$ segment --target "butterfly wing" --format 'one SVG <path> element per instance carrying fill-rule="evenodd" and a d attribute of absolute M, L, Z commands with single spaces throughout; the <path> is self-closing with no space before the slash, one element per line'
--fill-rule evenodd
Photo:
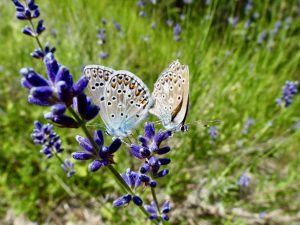
<path fill-rule="evenodd" d="M 177 60 L 172 62 L 166 70 L 164 70 L 156 82 L 154 86 L 154 90 L 152 96 L 155 102 L 154 107 L 149 110 L 149 112 L 158 117 L 166 129 L 171 129 L 171 130 L 179 128 L 181 129 L 184 125 L 188 110 L 189 98 L 189 73 L 188 66 L 180 64 L 181 63 Z"/>
<path fill-rule="evenodd" d="M 101 117 L 104 113 L 106 118 L 102 117 L 105 121 L 107 132 L 111 135 L 117 137 L 125 137 L 131 134 L 131 131 L 144 119 L 148 116 L 148 112 L 152 104 L 150 93 L 146 85 L 135 75 L 128 71 L 115 71 L 113 75 L 107 83 L 104 90 L 104 98 L 100 100 L 103 107 L 101 108 L 102 112 Z"/>
<path fill-rule="evenodd" d="M 98 65 L 89 65 L 84 68 L 84 75 L 86 76 L 89 81 L 88 88 L 94 104 L 98 105 L 101 109 L 99 113 L 102 119 L 107 127 L 107 123 L 108 119 L 106 115 L 107 114 L 103 112 L 105 108 L 105 105 L 101 99 L 103 100 L 104 99 L 104 95 L 105 87 L 107 83 L 116 71 L 111 68 L 107 67 Z"/>

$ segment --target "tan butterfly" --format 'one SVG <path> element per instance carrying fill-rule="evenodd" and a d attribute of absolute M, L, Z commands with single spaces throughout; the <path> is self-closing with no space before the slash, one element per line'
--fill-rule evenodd
<path fill-rule="evenodd" d="M 189 70 L 187 65 L 183 65 L 177 60 L 171 63 L 167 69 L 163 71 L 154 85 L 154 89 L 152 94 L 152 98 L 155 102 L 153 107 L 148 111 L 152 114 L 159 118 L 161 122 L 166 129 L 178 131 L 185 131 L 187 127 L 184 123 L 187 116 L 189 104 Z"/>

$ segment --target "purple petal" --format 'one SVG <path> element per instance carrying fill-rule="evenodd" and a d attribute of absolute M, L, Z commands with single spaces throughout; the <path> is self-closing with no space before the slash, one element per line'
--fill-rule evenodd
<path fill-rule="evenodd" d="M 28 80 L 27 81 L 25 77 L 22 77 L 21 81 L 21 85 L 24 87 L 28 89 L 31 89 L 32 87 L 32 86 Z"/>
<path fill-rule="evenodd" d="M 172 161 L 168 158 L 159 158 L 158 160 L 161 166 L 162 165 L 166 165 L 170 163 Z"/>
<path fill-rule="evenodd" d="M 61 81 L 64 81 L 69 88 L 72 87 L 73 83 L 73 78 L 70 73 L 68 69 L 69 68 L 67 68 L 63 66 L 62 65 L 59 69 L 55 78 L 55 83 L 57 83 Z"/>
<path fill-rule="evenodd" d="M 122 141 L 118 138 L 117 138 L 110 144 L 112 145 L 108 146 L 108 150 L 109 154 L 112 154 L 117 151 L 120 147 L 122 143 Z"/>
<path fill-rule="evenodd" d="M 77 160 L 88 160 L 94 157 L 93 156 L 93 155 L 87 152 L 74 152 L 73 154 L 72 152 L 72 157 Z"/>
<path fill-rule="evenodd" d="M 88 107 L 87 98 L 85 94 L 83 93 L 79 95 L 75 98 L 74 98 L 76 101 L 76 108 L 79 113 L 82 117 L 84 116 L 86 112 Z"/>
<path fill-rule="evenodd" d="M 150 167 L 148 163 L 145 163 L 141 166 L 140 171 L 140 172 L 144 174 L 149 172 L 150 171 Z"/>
<path fill-rule="evenodd" d="M 127 204 L 131 201 L 132 197 L 130 194 L 126 194 L 126 195 L 120 197 L 113 202 L 113 206 L 115 207 L 119 207 L 125 204 Z"/>
<path fill-rule="evenodd" d="M 104 166 L 102 161 L 98 160 L 94 160 L 93 162 L 89 164 L 88 169 L 90 172 L 95 172 L 101 168 L 103 166 Z"/>
<path fill-rule="evenodd" d="M 140 135 L 138 138 L 139 141 L 142 142 L 142 146 L 145 147 L 147 147 L 148 143 L 148 138 L 145 137 Z"/>
<path fill-rule="evenodd" d="M 40 34 L 46 29 L 44 25 L 43 24 L 43 20 L 39 20 L 36 30 L 37 34 Z"/>
<path fill-rule="evenodd" d="M 155 180 L 151 180 L 149 184 L 151 186 L 149 187 L 155 188 L 157 186 L 157 182 Z"/>
<path fill-rule="evenodd" d="M 168 153 L 170 151 L 170 147 L 168 146 L 164 146 L 166 147 L 163 147 L 157 150 L 156 153 L 160 155 Z"/>
<path fill-rule="evenodd" d="M 104 139 L 103 134 L 101 130 L 96 130 L 98 131 L 95 131 L 94 135 L 94 139 L 97 145 L 101 147 L 102 147 L 104 143 Z"/>
<path fill-rule="evenodd" d="M 78 95 L 82 93 L 85 89 L 87 86 L 89 81 L 88 80 L 85 76 L 82 76 L 73 86 L 73 91 L 74 95 Z"/>
<path fill-rule="evenodd" d="M 16 18 L 20 20 L 27 20 L 28 19 L 25 15 L 23 11 L 21 12 L 22 11 L 18 11 L 16 14 Z"/>
<path fill-rule="evenodd" d="M 59 103 L 54 105 L 51 107 L 51 112 L 55 115 L 59 115 L 63 114 L 66 110 L 66 105 L 64 104 Z"/>
<path fill-rule="evenodd" d="M 132 199 L 135 205 L 140 206 L 144 203 L 143 202 L 141 198 L 137 196 L 133 196 L 133 198 Z"/>
<path fill-rule="evenodd" d="M 93 147 L 89 140 L 85 138 L 78 135 L 77 134 L 76 139 L 77 141 L 81 147 L 85 150 L 89 152 L 93 152 Z"/>
<path fill-rule="evenodd" d="M 154 123 L 150 123 L 146 122 L 144 126 L 144 131 L 145 135 L 148 139 L 152 139 L 155 134 L 155 130 Z"/>
<path fill-rule="evenodd" d="M 169 219 L 169 217 L 167 215 L 163 214 L 161 216 L 163 220 L 168 221 Z"/>
<path fill-rule="evenodd" d="M 163 169 L 165 170 L 161 170 L 159 173 L 158 172 L 156 176 L 157 178 L 166 176 L 169 172 L 167 169 Z"/>
<path fill-rule="evenodd" d="M 54 57 L 53 53 L 50 53 L 46 54 L 46 55 L 44 59 L 44 63 L 46 67 L 47 73 L 47 74 L 49 78 L 53 83 L 55 82 L 55 78 L 59 68 L 59 66 L 57 62 Z"/>
<path fill-rule="evenodd" d="M 33 86 L 48 86 L 49 84 L 47 80 L 45 79 L 40 75 L 36 73 L 33 69 L 29 68 L 23 68 L 19 71 L 20 73 L 20 74 L 24 76 L 27 81 Z"/>
<path fill-rule="evenodd" d="M 73 118 L 63 114 L 64 115 L 54 115 L 52 119 L 51 120 L 56 123 L 62 126 L 63 127 L 74 128 L 78 128 L 79 126 L 79 125 Z"/>
<path fill-rule="evenodd" d="M 87 121 L 91 120 L 96 117 L 100 110 L 100 108 L 96 105 L 90 105 L 87 110 L 86 114 L 85 115 L 85 120 Z"/>
<path fill-rule="evenodd" d="M 53 92 L 51 87 L 47 86 L 42 86 L 38 87 L 34 87 L 30 90 L 30 94 L 34 96 L 34 97 L 41 98 L 47 98 L 51 96 Z"/>
<path fill-rule="evenodd" d="M 70 94 L 69 90 L 70 90 L 65 82 L 66 81 L 58 81 L 60 82 L 56 83 L 57 93 L 60 101 L 62 101 L 68 103 L 69 101 Z"/>
<path fill-rule="evenodd" d="M 43 106 L 48 106 L 52 105 L 52 102 L 47 98 L 37 98 L 31 95 L 29 95 L 28 98 L 28 102 L 32 104 Z"/>
<path fill-rule="evenodd" d="M 142 154 L 141 156 L 140 150 L 143 148 L 140 146 L 135 144 L 131 144 L 130 148 L 130 152 L 136 157 L 140 159 L 143 159 Z"/>
<path fill-rule="evenodd" d="M 162 207 L 162 208 L 161 212 L 164 213 L 168 213 L 171 209 L 170 205 L 170 201 L 165 201 Z"/>
<path fill-rule="evenodd" d="M 29 36 L 36 37 L 37 35 L 29 26 L 25 26 L 22 31 L 24 34 Z"/>

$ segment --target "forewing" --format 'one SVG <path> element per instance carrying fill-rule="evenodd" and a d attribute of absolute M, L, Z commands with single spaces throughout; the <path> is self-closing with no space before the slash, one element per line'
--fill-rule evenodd
<path fill-rule="evenodd" d="M 115 71 L 111 68 L 103 66 L 97 65 L 89 65 L 84 68 L 84 74 L 87 78 L 89 80 L 88 89 L 92 98 L 93 103 L 99 106 L 100 108 L 100 113 L 99 113 L 102 119 L 106 126 L 108 120 L 107 115 L 103 112 L 105 107 L 103 103 L 105 87 L 108 82 L 113 75 Z"/>
<path fill-rule="evenodd" d="M 134 128 L 144 119 L 148 116 L 149 109 L 152 104 L 150 93 L 146 85 L 136 76 L 130 72 L 121 70 L 122 71 L 115 71 L 114 75 L 110 79 L 107 83 L 105 89 L 104 98 L 102 101 L 105 105 L 103 112 L 107 117 L 107 129 L 110 134 L 114 136 L 124 137 L 129 135 Z"/>
<path fill-rule="evenodd" d="M 187 113 L 188 106 L 189 90 L 189 76 L 188 67 L 180 64 L 178 59 L 170 64 L 168 68 L 162 73 L 156 82 L 154 86 L 154 90 L 152 96 L 155 102 L 154 107 L 149 112 L 153 114 L 159 118 L 167 129 L 173 129 L 184 123 L 185 118 Z"/>

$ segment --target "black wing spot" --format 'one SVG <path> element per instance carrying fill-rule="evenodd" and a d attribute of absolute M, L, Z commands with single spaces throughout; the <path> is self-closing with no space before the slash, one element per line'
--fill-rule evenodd
<path fill-rule="evenodd" d="M 109 101 L 110 102 L 107 102 L 108 107 L 109 106 L 113 104 Z"/>
<path fill-rule="evenodd" d="M 120 116 L 123 117 L 124 115 L 124 113 L 120 113 Z"/>
<path fill-rule="evenodd" d="M 113 114 L 111 114 L 111 117 L 114 118 L 116 116 Z"/>
<path fill-rule="evenodd" d="M 98 82 L 94 84 L 96 85 L 94 86 L 99 87 L 99 83 Z"/>
<path fill-rule="evenodd" d="M 120 90 L 119 88 L 117 92 L 120 94 L 122 92 L 121 88 Z"/>
<path fill-rule="evenodd" d="M 91 89 L 94 90 L 96 89 L 95 86 L 92 86 Z"/>
<path fill-rule="evenodd" d="M 117 99 L 116 96 L 113 96 L 112 99 L 114 101 Z"/>
<path fill-rule="evenodd" d="M 105 98 L 102 96 L 100 99 L 100 101 L 104 101 Z"/>
<path fill-rule="evenodd" d="M 139 118 L 141 116 L 138 114 L 136 114 L 136 117 Z"/>
<path fill-rule="evenodd" d="M 101 87 L 105 85 L 104 84 L 102 81 L 100 84 Z"/>

